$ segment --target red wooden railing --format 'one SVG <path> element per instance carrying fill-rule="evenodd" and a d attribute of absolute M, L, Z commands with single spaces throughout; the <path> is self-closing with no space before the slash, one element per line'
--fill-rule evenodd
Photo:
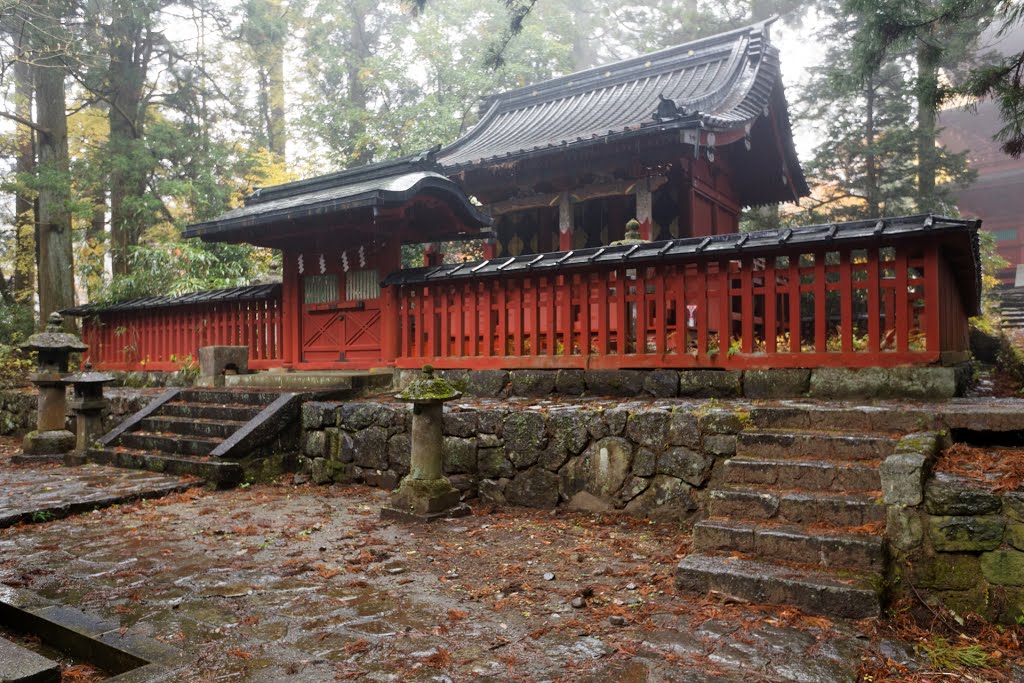
<path fill-rule="evenodd" d="M 255 369 L 278 367 L 282 364 L 282 333 L 281 300 L 277 297 L 131 310 L 102 312 L 83 318 L 82 340 L 90 347 L 86 355 L 98 369 L 172 371 L 198 366 L 198 347 L 210 345 L 244 345 L 250 348 L 249 367 Z"/>
<path fill-rule="evenodd" d="M 428 362 L 440 367 L 476 368 L 672 368 L 880 367 L 937 362 L 944 351 L 962 351 L 967 349 L 967 314 L 936 242 L 902 241 L 883 248 L 778 249 L 770 256 L 704 257 L 629 265 L 595 265 L 558 273 L 495 276 L 402 285 L 394 288 L 399 317 L 396 366 L 415 367 Z"/>
<path fill-rule="evenodd" d="M 794 245 L 786 234 L 745 251 L 744 236 L 702 251 L 704 244 L 673 255 L 674 243 L 651 244 L 634 263 L 619 247 L 598 253 L 540 255 L 514 261 L 446 266 L 451 272 L 399 271 L 382 290 L 381 358 L 364 362 L 364 366 L 417 367 L 425 363 L 447 368 L 685 368 L 886 367 L 961 359 L 968 348 L 967 316 L 976 308 L 976 286 L 966 283 L 978 274 L 967 232 L 957 233 L 957 244 L 931 233 L 878 238 L 833 239 L 819 230 L 813 240 Z M 296 341 L 282 347 L 294 324 L 284 322 L 281 289 L 247 299 L 231 298 L 233 290 L 199 294 L 186 305 L 125 304 L 84 317 L 83 336 L 96 367 L 113 370 L 174 370 L 193 365 L 201 345 L 248 345 L 251 369 L 304 365 L 294 357 Z M 543 260 L 553 265 L 532 267 Z"/>

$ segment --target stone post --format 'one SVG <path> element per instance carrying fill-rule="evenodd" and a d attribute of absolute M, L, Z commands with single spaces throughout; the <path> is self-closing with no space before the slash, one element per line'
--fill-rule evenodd
<path fill-rule="evenodd" d="M 15 457 L 15 461 L 51 460 L 71 450 L 75 443 L 75 436 L 65 428 L 66 412 L 66 383 L 63 376 L 67 371 L 71 352 L 85 351 L 88 347 L 75 335 L 61 331 L 63 320 L 59 313 L 55 312 L 50 315 L 46 330 L 33 335 L 21 346 L 25 349 L 36 352 L 38 359 L 37 371 L 30 378 L 39 390 L 37 430 L 27 434 L 23 442 L 23 454 Z"/>
<path fill-rule="evenodd" d="M 382 507 L 381 518 L 425 522 L 440 518 L 450 518 L 469 514 L 470 508 L 461 501 L 461 494 L 443 474 L 443 402 L 462 396 L 446 380 L 434 377 L 432 366 L 426 365 L 422 377 L 414 381 L 396 398 L 413 404 L 410 471 L 390 497 L 390 506 Z"/>

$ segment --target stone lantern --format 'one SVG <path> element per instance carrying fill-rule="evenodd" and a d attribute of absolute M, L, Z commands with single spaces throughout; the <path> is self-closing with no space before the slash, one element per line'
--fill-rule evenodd
<path fill-rule="evenodd" d="M 28 459 L 61 455 L 71 450 L 75 444 L 75 436 L 65 428 L 66 412 L 66 383 L 63 376 L 67 373 L 71 353 L 85 351 L 88 347 L 75 335 L 61 331 L 63 317 L 55 311 L 49 317 L 46 330 L 33 335 L 21 345 L 24 349 L 37 352 L 38 369 L 31 377 L 31 381 L 39 388 L 37 430 L 26 435 L 23 444 L 24 456 Z"/>
<path fill-rule="evenodd" d="M 464 516 L 470 513 L 469 507 L 461 501 L 461 494 L 443 474 L 443 436 L 442 427 L 443 403 L 460 397 L 461 393 L 445 380 L 434 376 L 432 366 L 426 365 L 420 378 L 416 379 L 396 398 L 413 404 L 410 471 L 390 497 L 390 505 L 381 509 L 381 517 L 409 521 L 431 521 L 435 519 Z"/>
<path fill-rule="evenodd" d="M 102 436 L 102 416 L 109 403 L 103 396 L 103 385 L 114 380 L 112 375 L 93 371 L 92 363 L 87 361 L 82 372 L 69 375 L 63 379 L 73 385 L 73 394 L 69 405 L 76 415 L 76 451 L 85 452 L 95 440 Z"/>

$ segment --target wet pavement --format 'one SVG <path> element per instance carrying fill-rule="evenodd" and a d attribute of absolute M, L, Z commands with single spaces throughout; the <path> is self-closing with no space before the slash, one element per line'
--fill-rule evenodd
<path fill-rule="evenodd" d="M 720 597 L 678 593 L 672 585 L 672 570 L 689 545 L 689 532 L 677 526 L 624 517 L 525 510 L 493 511 L 478 505 L 473 516 L 428 526 L 404 526 L 378 520 L 383 493 L 365 488 L 268 485 L 223 492 L 195 490 L 50 522 L 0 530 L 0 581 L 119 622 L 126 630 L 180 647 L 189 662 L 174 681 L 547 681 L 809 681 L 857 681 L 865 663 L 889 660 L 916 667 L 910 646 L 876 637 L 877 622 L 836 622 L 783 608 L 739 604 Z"/>
<path fill-rule="evenodd" d="M 154 498 L 185 490 L 198 483 L 197 479 L 167 476 L 156 473 L 92 465 L 65 468 L 59 465 L 14 465 L 4 461 L 0 470 L 0 528 L 11 526 L 20 522 L 38 522 L 145 498 Z"/>

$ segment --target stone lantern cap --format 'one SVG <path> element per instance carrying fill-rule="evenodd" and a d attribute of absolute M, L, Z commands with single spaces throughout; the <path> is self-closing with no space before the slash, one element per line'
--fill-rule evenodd
<path fill-rule="evenodd" d="M 396 395 L 396 399 L 416 404 L 439 403 L 460 398 L 462 393 L 454 388 L 446 379 L 434 376 L 434 368 L 429 364 L 423 366 L 423 375 L 410 383 L 405 390 Z"/>
<path fill-rule="evenodd" d="M 94 371 L 91 362 L 86 361 L 82 371 L 68 375 L 63 378 L 66 382 L 72 383 L 76 385 L 101 385 L 115 380 L 115 376 L 105 373 Z"/>
<path fill-rule="evenodd" d="M 58 351 L 65 350 L 69 353 L 88 350 L 88 345 L 84 344 L 78 336 L 61 330 L 63 319 L 59 313 L 53 312 L 49 317 L 45 331 L 31 335 L 25 342 L 21 344 L 21 348 L 28 350 L 41 351 Z"/>

